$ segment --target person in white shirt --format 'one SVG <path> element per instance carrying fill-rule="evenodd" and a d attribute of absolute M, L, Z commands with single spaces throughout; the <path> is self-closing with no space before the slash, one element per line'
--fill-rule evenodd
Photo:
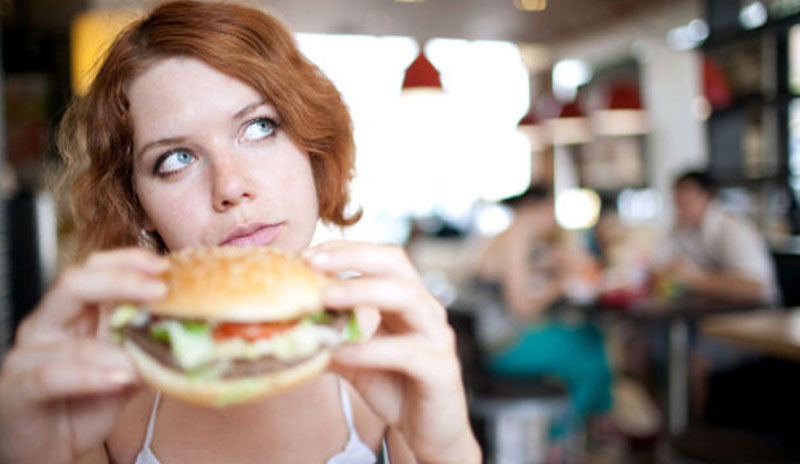
<path fill-rule="evenodd" d="M 773 303 L 777 301 L 778 295 L 774 269 L 768 247 L 763 237 L 750 221 L 723 209 L 716 199 L 716 188 L 714 180 L 708 174 L 698 171 L 691 171 L 678 176 L 674 183 L 673 196 L 676 215 L 676 224 L 672 234 L 672 245 L 673 259 L 667 268 L 679 285 L 694 294 L 737 301 L 750 302 Z"/>
<path fill-rule="evenodd" d="M 780 301 L 773 262 L 765 239 L 748 219 L 725 209 L 716 198 L 717 190 L 716 182 L 707 172 L 689 171 L 677 176 L 673 184 L 673 199 L 676 217 L 675 225 L 671 233 L 669 250 L 671 258 L 665 270 L 682 292 L 697 296 L 733 302 L 771 305 Z M 698 338 L 691 357 L 690 388 L 691 413 L 696 418 L 703 417 L 707 400 L 709 375 L 715 372 L 733 368 L 747 358 L 747 353 L 708 339 Z"/>

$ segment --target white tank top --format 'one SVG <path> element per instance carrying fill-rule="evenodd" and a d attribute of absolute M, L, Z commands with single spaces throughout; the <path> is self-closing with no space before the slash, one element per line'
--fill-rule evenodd
<path fill-rule="evenodd" d="M 377 462 L 377 458 L 375 454 L 366 444 L 361 441 L 354 424 L 352 408 L 347 390 L 343 382 L 340 378 L 338 382 L 342 408 L 349 430 L 349 439 L 342 451 L 327 460 L 325 464 L 373 464 Z M 151 444 L 158 407 L 161 396 L 159 391 L 154 401 L 146 431 L 146 435 L 141 449 L 137 456 L 135 464 L 161 464 L 151 449 Z M 389 463 L 385 443 L 382 449 L 382 462 Z"/>

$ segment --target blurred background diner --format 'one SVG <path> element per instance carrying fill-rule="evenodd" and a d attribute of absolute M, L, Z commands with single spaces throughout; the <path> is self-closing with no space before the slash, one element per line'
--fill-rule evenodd
<path fill-rule="evenodd" d="M 357 169 L 352 198 L 365 214 L 358 224 L 343 231 L 320 226 L 315 241 L 338 237 L 403 244 L 432 292 L 448 307 L 457 336 L 476 428 L 489 462 L 659 462 L 800 462 L 800 434 L 794 422 L 800 402 L 800 286 L 800 1 L 786 0 L 252 0 L 275 12 L 296 30 L 301 49 L 335 82 L 352 112 L 357 148 Z M 111 37 L 152 0 L 13 0 L 0 2 L 2 56 L 0 139 L 0 356 L 9 345 L 18 322 L 34 305 L 77 241 L 51 175 L 60 167 L 52 136 L 69 96 L 84 93 L 96 60 Z M 770 321 L 735 323 L 744 316 L 769 315 Z"/>

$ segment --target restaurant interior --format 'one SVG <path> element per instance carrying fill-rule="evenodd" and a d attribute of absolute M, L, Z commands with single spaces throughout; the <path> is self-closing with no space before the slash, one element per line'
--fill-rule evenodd
<path fill-rule="evenodd" d="M 456 336 L 474 429 L 488 463 L 800 463 L 800 309 L 800 164 L 800 0 L 256 0 L 295 29 L 301 50 L 337 85 L 352 114 L 356 142 L 356 176 L 352 185 L 352 202 L 364 211 L 360 222 L 344 230 L 319 227 L 315 242 L 339 237 L 403 245 L 431 291 L 448 310 Z M 60 162 L 52 139 L 65 103 L 90 85 L 93 66 L 111 37 L 154 0 L 12 0 L 0 2 L 2 24 L 0 148 L 0 356 L 11 346 L 15 329 L 68 259 L 75 240 L 68 213 L 52 187 Z M 571 267 L 558 296 L 546 309 L 548 316 L 564 324 L 593 323 L 603 334 L 612 374 L 612 404 L 599 418 L 591 418 L 560 434 L 552 431 L 569 407 L 570 387 L 556 375 L 507 375 L 489 371 L 483 333 L 486 303 L 474 288 L 481 257 L 516 218 L 512 200 L 533 186 L 545 186 L 551 192 L 554 217 L 563 241 L 593 257 Z M 689 301 L 689 292 L 657 271 L 670 256 L 666 243 L 675 223 L 674 178 L 687 170 L 709 173 L 718 185 L 717 200 L 724 209 L 750 222 L 767 245 L 778 294 L 769 302 Z M 738 352 L 740 362 L 706 373 L 702 407 L 693 398 L 694 349 L 706 340 Z"/>

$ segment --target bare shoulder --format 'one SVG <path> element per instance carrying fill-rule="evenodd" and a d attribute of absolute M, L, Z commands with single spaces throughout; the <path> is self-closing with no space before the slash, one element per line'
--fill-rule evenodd
<path fill-rule="evenodd" d="M 122 409 L 111 435 L 107 441 L 108 451 L 112 462 L 134 462 L 142 446 L 145 436 L 147 426 L 156 395 L 154 391 L 145 388 L 132 396 Z"/>

